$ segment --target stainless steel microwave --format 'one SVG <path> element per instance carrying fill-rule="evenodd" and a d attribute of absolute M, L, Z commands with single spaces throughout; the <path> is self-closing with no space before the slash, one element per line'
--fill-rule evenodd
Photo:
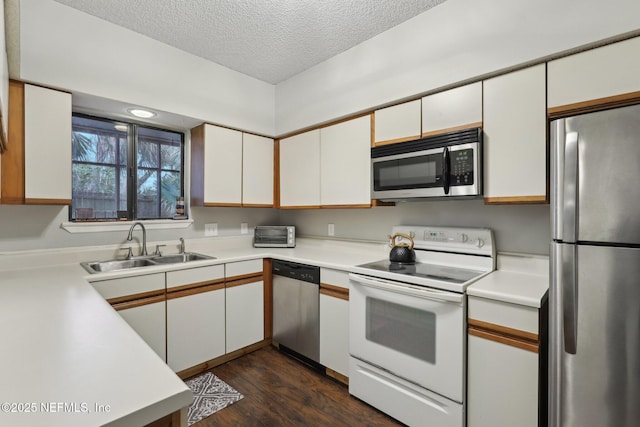
<path fill-rule="evenodd" d="M 395 201 L 439 197 L 473 197 L 482 195 L 482 128 L 473 128 L 412 141 L 375 147 L 371 148 L 372 166 L 372 199 Z"/>
<path fill-rule="evenodd" d="M 253 247 L 276 247 L 291 248 L 295 247 L 295 226 L 256 226 L 254 230 L 254 238 Z"/>

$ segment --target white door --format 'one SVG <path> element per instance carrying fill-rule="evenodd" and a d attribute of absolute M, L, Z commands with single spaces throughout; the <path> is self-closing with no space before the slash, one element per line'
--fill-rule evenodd
<path fill-rule="evenodd" d="M 314 130 L 295 136 L 280 140 L 280 206 L 285 207 L 310 206 L 320 206 L 320 130 Z"/>
<path fill-rule="evenodd" d="M 205 129 L 205 145 L 204 149 L 205 155 L 204 178 L 204 204 L 238 205 L 242 204 L 242 133 L 238 131 L 206 124 Z"/>
<path fill-rule="evenodd" d="M 166 362 L 166 340 L 165 317 L 165 305 L 164 296 L 162 296 L 161 301 L 136 307 L 120 310 L 117 312 L 158 355 L 162 360 Z"/>
<path fill-rule="evenodd" d="M 242 204 L 245 206 L 273 206 L 274 186 L 274 143 L 272 139 L 244 133 L 242 146 Z"/>
<path fill-rule="evenodd" d="M 364 205 L 369 206 L 371 202 L 371 116 L 368 115 L 320 129 L 321 173 L 321 205 Z"/>

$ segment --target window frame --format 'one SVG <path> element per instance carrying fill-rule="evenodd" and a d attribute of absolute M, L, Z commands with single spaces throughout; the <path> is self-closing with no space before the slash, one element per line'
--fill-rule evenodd
<path fill-rule="evenodd" d="M 127 195 L 127 221 L 162 221 L 173 220 L 173 217 L 162 217 L 158 218 L 138 217 L 138 196 L 137 192 L 138 184 L 138 131 L 140 127 L 152 130 L 174 133 L 180 135 L 180 198 L 185 196 L 185 172 L 186 140 L 184 131 L 133 121 L 123 120 L 119 118 L 113 118 L 96 116 L 79 112 L 73 112 L 72 117 L 78 117 L 110 123 L 114 125 L 127 125 L 127 169 L 126 173 L 127 179 L 126 187 Z M 121 221 L 121 218 L 104 218 L 82 219 L 73 218 L 73 210 L 70 205 L 68 212 L 68 221 L 75 224 L 88 223 L 111 222 Z M 159 161 L 157 168 L 143 168 L 154 170 L 161 176 L 163 171 L 175 172 L 175 170 L 165 170 Z M 71 159 L 72 166 L 77 163 L 84 164 L 98 164 L 94 162 L 78 161 Z M 160 160 L 160 148 L 162 144 L 158 141 L 158 156 Z M 162 200 L 160 187 L 158 203 Z M 118 163 L 114 163 L 114 167 L 118 169 Z M 190 219 L 185 208 L 185 216 Z M 115 182 L 119 182 L 118 176 Z"/>

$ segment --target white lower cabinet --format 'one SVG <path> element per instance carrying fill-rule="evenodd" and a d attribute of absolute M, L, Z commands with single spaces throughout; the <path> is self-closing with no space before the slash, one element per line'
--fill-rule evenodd
<path fill-rule="evenodd" d="M 226 313 L 226 352 L 229 353 L 258 342 L 264 340 L 264 294 L 263 259 L 225 263 Z"/>
<path fill-rule="evenodd" d="M 225 351 L 225 292 L 224 287 L 216 290 L 194 293 L 184 296 L 168 294 L 167 307 L 167 362 L 175 373 L 223 355 Z"/>
<path fill-rule="evenodd" d="M 138 306 L 136 307 L 118 310 L 119 314 L 158 355 L 162 360 L 166 362 L 166 340 L 165 317 L 166 316 L 164 296 L 162 296 L 162 300 L 157 302 Z"/>
<path fill-rule="evenodd" d="M 219 265 L 175 271 L 166 273 L 167 289 L 167 363 L 176 373 L 218 357 L 225 353 L 225 308 L 224 265 Z"/>
<path fill-rule="evenodd" d="M 321 268 L 320 312 L 320 363 L 330 370 L 327 374 L 332 375 L 332 371 L 347 377 L 349 372 L 349 328 L 348 273 L 336 270 Z"/>
<path fill-rule="evenodd" d="M 546 407 L 543 378 L 545 374 L 540 375 L 541 357 L 545 357 L 543 344 L 545 337 L 540 338 L 539 310 L 532 307 L 469 296 L 468 315 L 469 332 L 468 338 L 467 407 L 467 427 L 499 427 L 504 426 L 537 427 L 541 416 L 546 413 L 540 409 Z"/>
<path fill-rule="evenodd" d="M 230 287 L 226 287 L 226 352 L 229 353 L 260 341 L 264 340 L 264 282 L 262 280 L 254 282 Z"/>
<path fill-rule="evenodd" d="M 91 283 L 94 288 L 104 297 L 130 326 L 158 355 L 162 360 L 166 361 L 165 296 L 165 273 L 160 273 L 153 274 L 97 281 Z"/>
<path fill-rule="evenodd" d="M 530 351 L 474 336 L 468 336 L 468 352 L 469 356 L 468 369 L 468 427 L 504 426 L 533 427 L 538 427 L 538 354 Z"/>

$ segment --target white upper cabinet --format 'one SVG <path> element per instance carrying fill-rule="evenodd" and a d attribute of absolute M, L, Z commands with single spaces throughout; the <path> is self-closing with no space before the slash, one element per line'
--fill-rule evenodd
<path fill-rule="evenodd" d="M 371 206 L 371 116 L 368 115 L 320 129 L 321 167 L 321 205 L 362 205 Z"/>
<path fill-rule="evenodd" d="M 317 207 L 321 204 L 320 197 L 320 129 L 310 131 L 280 140 L 279 154 L 280 162 L 280 207 Z"/>
<path fill-rule="evenodd" d="M 241 205 L 242 185 L 242 133 L 235 130 L 209 125 L 205 125 L 205 190 L 204 195 L 205 203 L 234 204 Z"/>
<path fill-rule="evenodd" d="M 422 98 L 422 136 L 428 136 L 463 129 L 482 126 L 482 81 L 448 90 L 427 96 Z"/>
<path fill-rule="evenodd" d="M 242 202 L 243 206 L 273 206 L 274 186 L 274 139 L 243 133 L 242 156 Z"/>
<path fill-rule="evenodd" d="M 421 99 L 416 100 L 374 111 L 374 145 L 379 145 L 407 141 L 420 138 L 421 134 Z"/>
<path fill-rule="evenodd" d="M 486 203 L 544 203 L 548 201 L 547 186 L 547 139 L 545 89 L 545 64 L 535 66 L 500 76 L 484 81 L 484 194 Z"/>
<path fill-rule="evenodd" d="M 596 105 L 605 102 L 616 101 L 606 98 L 624 96 L 638 97 L 640 94 L 634 92 L 640 91 L 640 37 L 627 40 L 548 62 L 548 105 L 550 113 L 567 111 L 586 106 L 574 104 L 582 103 Z"/>
<path fill-rule="evenodd" d="M 72 193 L 71 160 L 72 114 L 72 100 L 71 94 L 36 86 L 24 84 L 24 144 L 25 186 L 24 195 L 26 204 L 71 204 Z"/>

